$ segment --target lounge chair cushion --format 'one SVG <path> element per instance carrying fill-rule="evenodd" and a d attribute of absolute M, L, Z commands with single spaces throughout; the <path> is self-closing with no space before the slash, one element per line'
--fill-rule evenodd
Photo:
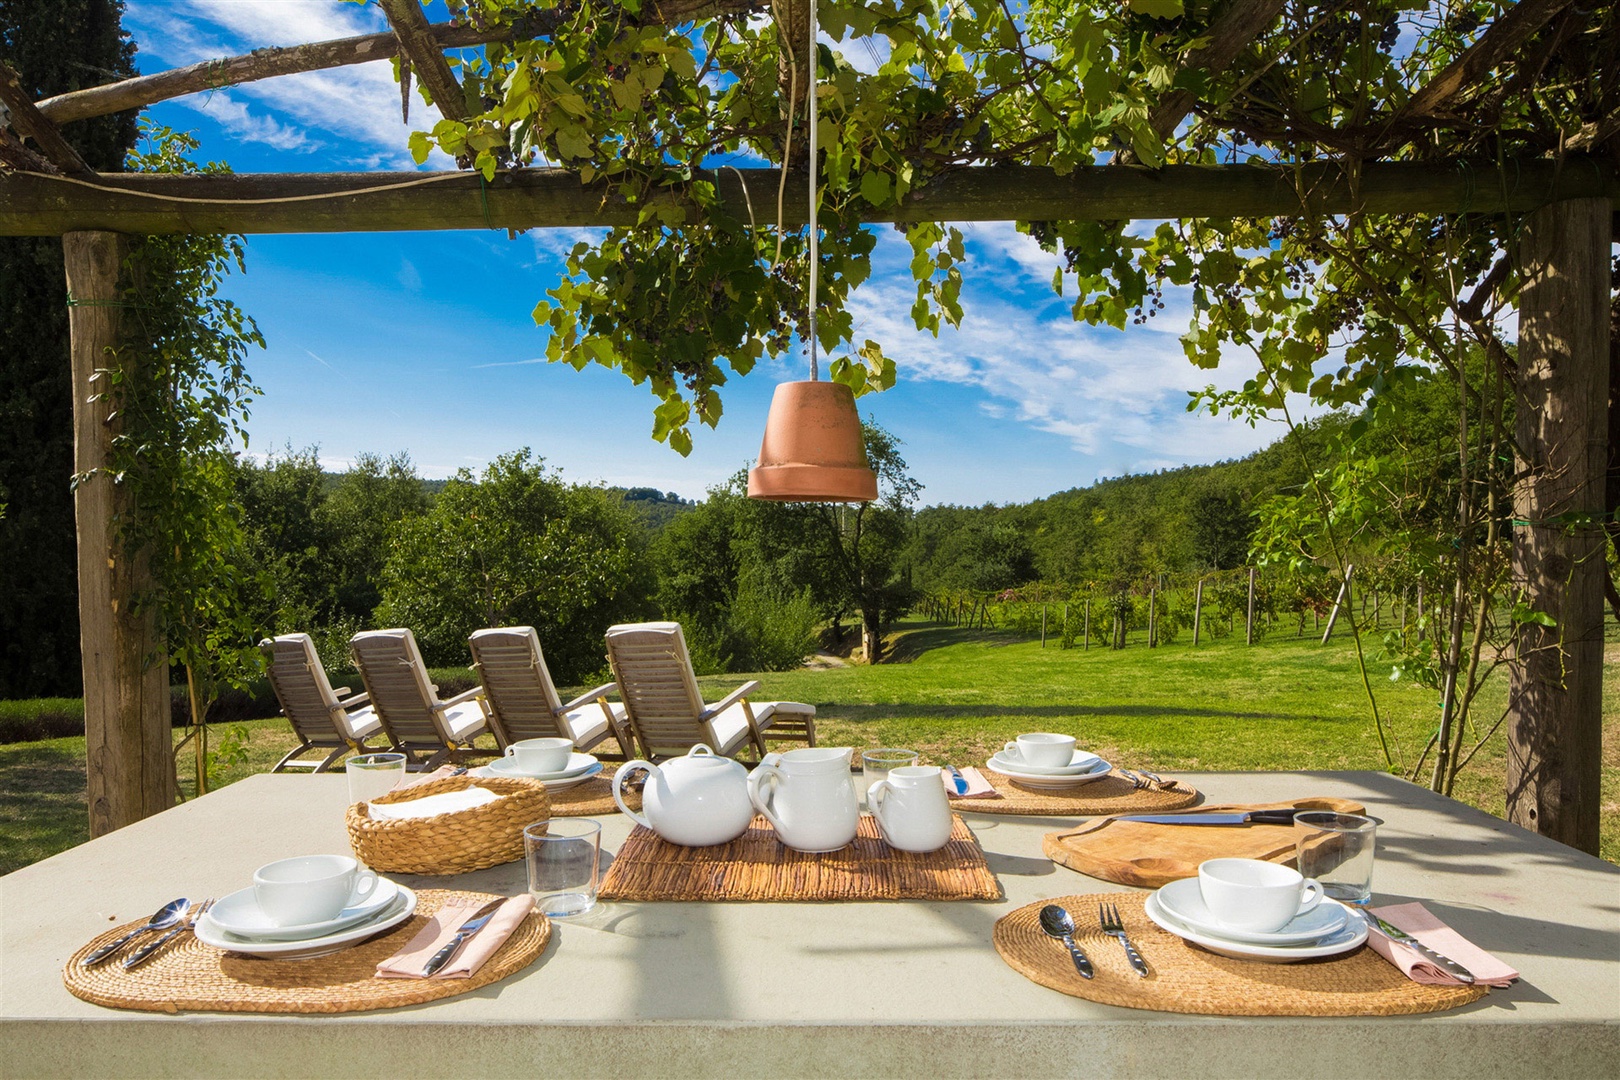
<path fill-rule="evenodd" d="M 455 742 L 466 742 L 485 729 L 486 721 L 483 711 L 476 701 L 469 701 L 443 710 L 441 714 L 445 725 Z"/>
<path fill-rule="evenodd" d="M 599 706 L 591 705 L 564 714 L 562 721 L 577 747 L 590 746 L 604 738 L 607 733 L 609 725 L 608 718 Z M 623 709 L 622 705 L 612 704 L 616 720 L 623 722 Z"/>
<path fill-rule="evenodd" d="M 374 710 L 369 705 L 354 710 L 345 712 L 340 709 L 336 719 L 340 726 L 346 729 L 344 733 L 347 739 L 358 742 L 381 731 L 382 725 Z"/>

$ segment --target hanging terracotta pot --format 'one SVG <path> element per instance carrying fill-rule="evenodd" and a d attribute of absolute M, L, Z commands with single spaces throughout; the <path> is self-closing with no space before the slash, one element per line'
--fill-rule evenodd
<path fill-rule="evenodd" d="M 877 480 L 867 461 L 860 423 L 851 390 L 843 384 L 819 381 L 803 381 L 780 384 L 775 390 L 756 467 L 749 471 L 748 497 L 773 501 L 863 502 L 877 499 Z"/>

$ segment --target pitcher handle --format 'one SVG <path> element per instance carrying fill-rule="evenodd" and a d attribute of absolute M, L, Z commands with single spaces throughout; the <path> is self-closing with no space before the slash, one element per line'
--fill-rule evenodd
<path fill-rule="evenodd" d="M 772 764 L 760 764 L 750 774 L 748 780 L 748 794 L 753 807 L 769 821 L 773 828 L 780 832 L 783 827 L 781 821 L 771 808 L 769 799 L 761 790 L 768 781 L 773 794 L 781 778 L 781 771 Z"/>
<path fill-rule="evenodd" d="M 637 768 L 645 769 L 650 775 L 656 768 L 650 761 L 635 759 L 625 763 L 616 772 L 613 779 L 612 790 L 614 799 L 621 811 L 633 821 L 651 831 L 654 827 L 644 815 L 633 810 L 626 804 L 622 792 L 622 783 Z"/>
<path fill-rule="evenodd" d="M 888 796 L 894 789 L 887 779 L 875 782 L 867 792 L 867 807 L 886 841 L 889 836 L 882 806 Z"/>

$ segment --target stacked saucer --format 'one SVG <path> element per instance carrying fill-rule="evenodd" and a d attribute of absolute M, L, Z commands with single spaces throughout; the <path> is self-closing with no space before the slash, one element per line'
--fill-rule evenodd
<path fill-rule="evenodd" d="M 591 778 L 602 772 L 603 766 L 594 755 L 575 752 L 569 754 L 566 765 L 560 770 L 541 772 L 526 771 L 518 763 L 515 757 L 498 758 L 487 765 L 473 771 L 474 776 L 540 780 L 549 790 L 558 791 L 574 786 Z"/>
<path fill-rule="evenodd" d="M 1229 957 L 1273 963 L 1290 963 L 1333 956 L 1359 948 L 1367 939 L 1368 928 L 1361 914 L 1328 897 L 1275 931 L 1257 931 L 1232 927 L 1218 920 L 1205 904 L 1197 877 L 1170 882 L 1145 900 L 1145 914 L 1159 927 L 1209 951 Z"/>
<path fill-rule="evenodd" d="M 330 919 L 299 925 L 278 925 L 262 910 L 251 886 L 218 900 L 195 924 L 195 936 L 204 943 L 239 954 L 285 960 L 308 959 L 333 953 L 406 921 L 414 912 L 418 899 L 412 890 L 380 876 L 370 893 Z"/>
<path fill-rule="evenodd" d="M 1109 774 L 1112 767 L 1108 762 L 1091 753 L 1075 749 L 1067 765 L 1040 765 L 1027 762 L 1015 750 L 1004 749 L 991 757 L 987 763 L 989 769 L 1008 777 L 1020 786 L 1037 790 L 1063 790 L 1100 779 Z"/>

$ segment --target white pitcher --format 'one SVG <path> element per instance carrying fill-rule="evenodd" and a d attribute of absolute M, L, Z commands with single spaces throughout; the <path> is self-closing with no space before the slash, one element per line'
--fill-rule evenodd
<path fill-rule="evenodd" d="M 855 837 L 860 816 L 850 765 L 852 748 L 809 748 L 767 754 L 749 777 L 748 790 L 753 807 L 770 821 L 785 846 L 810 853 L 835 851 L 849 844 Z"/>
<path fill-rule="evenodd" d="M 686 756 L 674 758 L 657 766 L 643 760 L 631 760 L 617 770 L 613 782 L 613 797 L 624 814 L 669 842 L 687 846 L 709 846 L 728 842 L 743 834 L 753 818 L 746 771 L 737 761 L 714 754 L 708 746 L 698 743 Z M 650 774 L 643 790 L 642 805 L 645 815 L 634 812 L 623 799 L 622 785 L 636 769 L 647 769 Z"/>
<path fill-rule="evenodd" d="M 886 779 L 876 782 L 867 794 L 868 806 L 889 845 L 898 850 L 912 852 L 931 852 L 943 847 L 950 839 L 953 822 L 939 767 L 907 766 L 890 770 Z"/>

